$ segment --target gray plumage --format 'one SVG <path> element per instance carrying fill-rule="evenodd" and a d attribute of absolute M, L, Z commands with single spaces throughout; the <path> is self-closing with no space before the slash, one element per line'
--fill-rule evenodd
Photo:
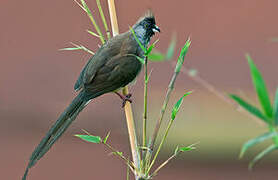
<path fill-rule="evenodd" d="M 36 164 L 36 163 L 52 146 L 76 118 L 79 113 L 83 110 L 90 100 L 91 100 L 106 93 L 112 92 L 120 88 L 125 86 L 135 79 L 142 67 L 141 63 L 135 56 L 143 57 L 144 53 L 136 41 L 131 31 L 127 31 L 110 39 L 101 47 L 98 50 L 93 57 L 91 57 L 81 72 L 74 86 L 74 91 L 80 91 L 78 95 L 73 100 L 50 129 L 31 155 L 29 162 L 22 180 L 26 179 L 29 169 Z M 154 30 L 159 31 L 159 29 L 155 24 L 155 20 L 152 14 L 149 13 L 140 19 L 133 27 L 135 34 L 143 45 L 147 46 L 151 38 L 154 34 Z"/>

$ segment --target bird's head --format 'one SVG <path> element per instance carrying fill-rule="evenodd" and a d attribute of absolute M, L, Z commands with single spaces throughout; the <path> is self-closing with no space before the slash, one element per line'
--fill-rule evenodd
<path fill-rule="evenodd" d="M 141 17 L 133 27 L 134 31 L 139 39 L 146 43 L 148 43 L 149 42 L 151 37 L 157 32 L 160 32 L 160 30 L 158 26 L 156 25 L 155 18 L 151 10 L 148 10 L 145 14 L 145 15 Z"/>

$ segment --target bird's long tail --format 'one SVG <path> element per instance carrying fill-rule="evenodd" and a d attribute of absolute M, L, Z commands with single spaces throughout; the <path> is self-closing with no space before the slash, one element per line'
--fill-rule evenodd
<path fill-rule="evenodd" d="M 26 169 L 23 177 L 22 180 L 26 180 L 27 175 L 30 168 L 35 165 L 35 164 L 51 147 L 59 138 L 76 118 L 77 116 L 84 108 L 87 105 L 88 101 L 83 98 L 83 91 L 81 91 L 73 100 L 71 103 L 60 116 L 53 126 L 49 130 L 46 135 L 35 149 L 30 158 L 29 161 L 28 165 Z"/>

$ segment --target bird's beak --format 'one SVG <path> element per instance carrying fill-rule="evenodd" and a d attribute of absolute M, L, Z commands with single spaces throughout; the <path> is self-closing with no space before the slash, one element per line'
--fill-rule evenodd
<path fill-rule="evenodd" d="M 160 28 L 156 25 L 152 28 L 153 32 L 160 32 Z"/>

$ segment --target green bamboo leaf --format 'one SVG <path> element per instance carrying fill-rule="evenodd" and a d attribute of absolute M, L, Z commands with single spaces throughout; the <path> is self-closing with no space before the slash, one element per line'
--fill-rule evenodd
<path fill-rule="evenodd" d="M 247 150 L 253 146 L 260 143 L 264 141 L 272 138 L 273 137 L 277 135 L 277 133 L 275 132 L 268 132 L 264 134 L 250 140 L 245 143 L 242 147 L 240 153 L 239 158 L 242 158 Z"/>
<path fill-rule="evenodd" d="M 255 164 L 257 162 L 265 156 L 273 151 L 277 149 L 278 148 L 274 145 L 270 145 L 270 146 L 258 154 L 249 164 L 249 170 L 251 170 Z"/>
<path fill-rule="evenodd" d="M 157 53 L 151 53 L 148 55 L 148 59 L 152 61 L 162 61 L 166 58 L 165 57 L 162 53 L 155 52 Z"/>
<path fill-rule="evenodd" d="M 232 94 L 228 95 L 234 100 L 243 108 L 250 113 L 262 120 L 266 122 L 267 124 L 268 122 L 268 121 L 264 114 L 258 109 L 254 106 L 253 106 L 242 99 L 236 95 Z"/>
<path fill-rule="evenodd" d="M 77 137 L 85 141 L 86 141 L 99 144 L 100 142 L 101 144 L 102 140 L 99 136 L 85 135 L 77 135 L 79 134 L 75 135 Z"/>
<path fill-rule="evenodd" d="M 87 30 L 88 33 L 94 36 L 99 38 L 100 36 L 94 32 L 93 32 L 89 30 Z"/>
<path fill-rule="evenodd" d="M 83 48 L 79 47 L 70 47 L 68 48 L 63 48 L 58 50 L 62 50 L 69 51 L 77 50 L 81 50 Z"/>
<path fill-rule="evenodd" d="M 143 64 L 145 64 L 145 59 L 138 56 L 135 57 Z"/>
<path fill-rule="evenodd" d="M 180 70 L 183 64 L 185 56 L 187 53 L 191 43 L 190 37 L 186 42 L 180 53 L 178 60 L 176 65 L 175 72 L 180 72 Z"/>
<path fill-rule="evenodd" d="M 278 87 L 277 87 L 275 95 L 274 104 L 274 108 L 273 106 L 274 113 L 275 125 L 278 125 Z"/>
<path fill-rule="evenodd" d="M 254 63 L 250 56 L 247 53 L 246 58 L 247 58 L 250 69 L 253 82 L 253 84 L 255 88 L 261 105 L 265 113 L 265 114 L 268 118 L 272 118 L 273 116 L 273 111 L 266 86 L 263 78 L 261 74 Z"/>
<path fill-rule="evenodd" d="M 155 46 L 156 44 L 159 40 L 158 38 L 155 42 L 150 45 L 146 52 L 145 56 L 148 56 L 151 52 Z"/>
<path fill-rule="evenodd" d="M 176 116 L 176 115 L 178 112 L 183 101 L 184 97 L 185 97 L 192 93 L 192 91 L 186 93 L 177 101 L 172 110 L 171 119 L 172 120 L 174 120 Z"/>
<path fill-rule="evenodd" d="M 176 36 L 173 36 L 172 40 L 171 41 L 167 50 L 166 57 L 167 60 L 170 60 L 173 56 L 175 51 L 175 47 L 177 42 L 176 40 Z"/>
<path fill-rule="evenodd" d="M 112 152 L 114 155 L 123 156 L 123 153 L 119 151 Z"/>
<path fill-rule="evenodd" d="M 187 146 L 189 147 L 180 147 L 179 150 L 180 152 L 184 152 L 189 151 L 196 149 L 197 148 L 193 147 Z"/>
<path fill-rule="evenodd" d="M 110 135 L 110 132 L 108 132 L 108 133 L 104 139 L 103 142 L 105 145 Z"/>

